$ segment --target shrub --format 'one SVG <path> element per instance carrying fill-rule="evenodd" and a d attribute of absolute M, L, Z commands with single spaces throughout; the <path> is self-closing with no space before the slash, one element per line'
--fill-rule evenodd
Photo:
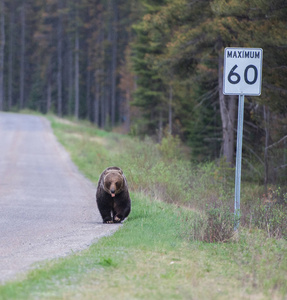
<path fill-rule="evenodd" d="M 189 222 L 191 230 L 189 234 L 190 238 L 194 240 L 202 241 L 210 243 L 219 242 L 227 242 L 233 237 L 234 233 L 234 227 L 235 221 L 239 221 L 235 217 L 233 213 L 228 206 L 225 206 L 217 204 L 207 205 L 206 210 L 199 212 L 195 212 L 189 220 L 184 220 Z"/>
<path fill-rule="evenodd" d="M 215 206 L 208 207 L 206 211 L 207 217 L 207 226 L 205 230 L 204 241 L 212 243 L 213 242 L 224 242 L 228 241 L 232 237 L 234 233 L 234 229 L 235 217 L 234 215 L 227 206 L 219 206 L 213 205 Z"/>
<path fill-rule="evenodd" d="M 267 193 L 265 194 L 259 199 L 254 203 L 254 202 L 250 205 L 249 209 L 244 211 L 243 225 L 250 228 L 257 228 L 266 231 L 269 237 L 277 238 L 282 238 L 287 239 L 287 226 L 286 228 L 287 220 L 287 194 L 279 188 L 269 188 Z"/>
<path fill-rule="evenodd" d="M 166 160 L 171 160 L 178 159 L 178 160 L 182 159 L 183 155 L 183 152 L 180 139 L 178 136 L 174 136 L 169 133 L 167 133 L 165 137 L 162 139 L 160 144 L 158 144 L 158 148 L 163 159 Z"/>
<path fill-rule="evenodd" d="M 248 225 L 251 227 L 256 227 L 265 231 L 266 231 L 269 237 L 277 238 L 283 238 L 287 239 L 287 226 L 286 228 L 287 220 L 287 206 L 283 204 L 264 204 L 260 203 L 256 206 L 254 206 L 249 215 L 250 224 Z"/>
<path fill-rule="evenodd" d="M 195 217 L 192 229 L 193 231 L 193 236 L 198 240 L 204 241 L 210 243 L 222 242 L 226 242 L 230 240 L 234 234 L 234 225 L 235 219 L 234 215 L 227 206 L 221 206 L 214 205 L 207 207 L 206 211 L 202 214 Z"/>

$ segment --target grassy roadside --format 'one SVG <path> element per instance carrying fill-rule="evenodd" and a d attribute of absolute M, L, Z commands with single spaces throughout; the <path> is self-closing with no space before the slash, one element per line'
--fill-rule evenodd
<path fill-rule="evenodd" d="M 72 158 L 86 176 L 96 183 L 99 175 L 104 168 L 111 165 L 118 165 L 125 171 L 132 193 L 132 213 L 121 229 L 112 236 L 101 239 L 98 243 L 86 250 L 66 258 L 50 262 L 29 273 L 26 279 L 16 282 L 12 282 L 0 287 L 0 299 L 159 299 L 164 298 L 171 299 L 284 299 L 287 295 L 287 241 L 270 239 L 263 232 L 242 230 L 237 242 L 209 244 L 192 240 L 190 221 L 195 213 L 192 208 L 180 208 L 176 203 L 186 204 L 199 201 L 214 191 L 203 186 L 196 187 L 196 182 L 204 179 L 212 171 L 210 166 L 206 166 L 194 177 L 188 176 L 186 162 L 176 159 L 176 141 L 169 141 L 168 147 L 163 144 L 159 150 L 150 141 L 138 142 L 127 137 L 100 131 L 91 126 L 52 118 L 53 129 L 61 142 L 71 153 Z M 226 190 L 220 185 L 218 198 L 225 196 Z M 169 182 L 171 176 L 178 179 L 170 188 Z M 191 196 L 189 191 L 191 184 L 196 192 Z M 176 202 L 171 204 L 162 202 L 162 197 L 168 202 Z M 215 178 L 215 184 L 220 183 Z"/>

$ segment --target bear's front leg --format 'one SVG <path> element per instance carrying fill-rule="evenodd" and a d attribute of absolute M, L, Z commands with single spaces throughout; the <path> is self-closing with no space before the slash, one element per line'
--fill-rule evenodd
<path fill-rule="evenodd" d="M 107 224 L 113 223 L 113 219 L 111 215 L 111 211 L 109 210 L 100 210 L 101 215 L 103 220 L 103 223 L 109 223 Z"/>
<path fill-rule="evenodd" d="M 113 222 L 112 218 L 110 217 L 106 217 L 108 218 L 103 219 L 103 223 L 110 224 L 114 223 Z"/>
<path fill-rule="evenodd" d="M 114 218 L 113 216 L 114 223 L 119 223 L 123 221 L 129 214 L 130 210 L 130 207 L 126 207 L 122 208 L 116 208 L 121 211 L 116 212 L 115 208 L 113 211 L 113 214 Z"/>
<path fill-rule="evenodd" d="M 123 219 L 124 218 L 120 215 L 119 214 L 115 215 L 113 219 L 114 223 L 120 223 Z"/>

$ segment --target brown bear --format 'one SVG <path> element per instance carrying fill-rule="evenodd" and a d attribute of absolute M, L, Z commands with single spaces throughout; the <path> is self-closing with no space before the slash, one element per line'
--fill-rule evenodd
<path fill-rule="evenodd" d="M 117 167 L 109 167 L 104 170 L 99 179 L 97 188 L 96 197 L 98 208 L 103 220 L 103 223 L 119 223 L 123 220 L 129 215 L 131 208 L 131 202 L 128 189 L 127 181 L 121 169 Z"/>

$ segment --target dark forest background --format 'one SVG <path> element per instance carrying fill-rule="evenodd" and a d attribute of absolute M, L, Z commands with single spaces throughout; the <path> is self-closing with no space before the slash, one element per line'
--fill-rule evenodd
<path fill-rule="evenodd" d="M 60 116 L 73 116 L 77 119 L 86 119 L 107 130 L 116 130 L 138 136 L 151 136 L 159 142 L 166 135 L 177 135 L 191 150 L 191 159 L 198 161 L 213 160 L 224 156 L 230 166 L 234 164 L 236 146 L 237 96 L 222 96 L 222 72 L 224 47 L 250 47 L 263 49 L 263 81 L 261 97 L 245 97 L 243 157 L 246 178 L 267 183 L 286 183 L 287 177 L 287 15 L 287 2 L 283 0 L 138 0 L 73 0 L 0 0 L 0 111 L 17 111 L 27 108 L 45 113 L 53 112 Z"/>

